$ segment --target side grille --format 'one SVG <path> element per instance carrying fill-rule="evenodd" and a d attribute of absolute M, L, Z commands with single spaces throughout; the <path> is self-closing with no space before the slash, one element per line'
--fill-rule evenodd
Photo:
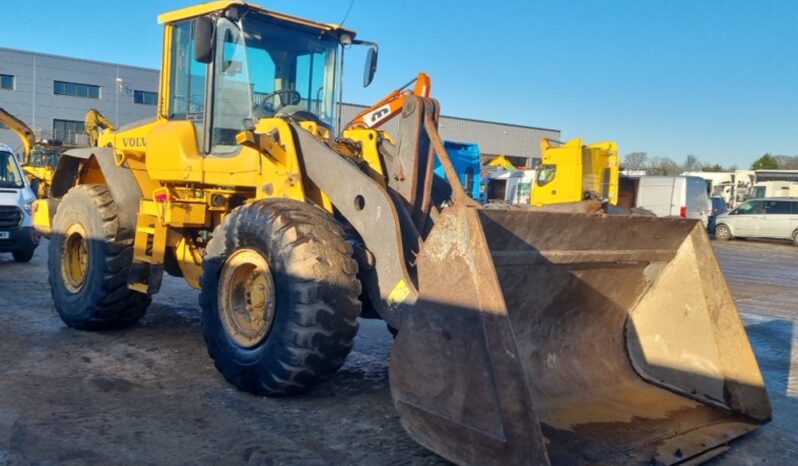
<path fill-rule="evenodd" d="M 0 230 L 12 230 L 20 227 L 22 220 L 22 213 L 20 209 L 15 206 L 0 206 Z"/>

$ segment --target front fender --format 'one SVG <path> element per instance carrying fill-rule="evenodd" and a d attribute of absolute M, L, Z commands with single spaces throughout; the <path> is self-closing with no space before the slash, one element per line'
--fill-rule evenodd
<path fill-rule="evenodd" d="M 51 197 L 60 198 L 74 186 L 81 183 L 79 178 L 81 165 L 91 159 L 95 159 L 110 190 L 117 207 L 120 226 L 131 231 L 135 231 L 136 219 L 142 194 L 141 189 L 132 172 L 125 162 L 121 165 L 116 164 L 114 156 L 114 149 L 109 147 L 94 147 L 88 148 L 73 149 L 65 152 L 60 158 L 54 174 L 51 189 Z M 55 213 L 51 204 L 50 219 Z"/>

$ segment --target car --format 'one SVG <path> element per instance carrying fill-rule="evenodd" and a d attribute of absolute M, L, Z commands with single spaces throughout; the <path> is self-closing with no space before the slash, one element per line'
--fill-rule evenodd
<path fill-rule="evenodd" d="M 32 225 L 31 211 L 33 202 L 36 197 L 29 184 L 12 149 L 6 145 L 0 143 L 0 253 L 11 253 L 16 262 L 27 262 L 31 260 L 40 240 L 40 235 Z"/>
<path fill-rule="evenodd" d="M 727 205 L 724 197 L 714 196 L 709 199 L 710 203 L 711 212 L 708 221 L 708 233 L 713 234 L 715 233 L 716 224 L 716 220 L 717 216 L 722 214 L 728 211 Z"/>
<path fill-rule="evenodd" d="M 731 211 L 717 216 L 716 221 L 715 238 L 723 240 L 727 240 L 735 238 L 765 238 L 788 239 L 792 240 L 794 244 L 798 245 L 798 198 L 785 198 L 752 199 L 744 202 Z"/>

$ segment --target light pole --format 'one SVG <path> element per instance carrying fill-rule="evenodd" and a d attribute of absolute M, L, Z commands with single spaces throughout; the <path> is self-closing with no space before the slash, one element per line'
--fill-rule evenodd
<path fill-rule="evenodd" d="M 119 70 L 117 66 L 116 71 L 116 92 L 115 113 L 115 117 L 114 124 L 118 124 L 119 120 L 119 96 L 120 92 L 123 88 L 123 79 L 119 75 Z"/>

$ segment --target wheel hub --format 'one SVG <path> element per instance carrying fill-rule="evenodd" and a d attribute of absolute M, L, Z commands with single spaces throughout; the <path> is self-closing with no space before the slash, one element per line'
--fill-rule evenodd
<path fill-rule="evenodd" d="M 86 280 L 89 264 L 89 257 L 88 236 L 83 226 L 78 223 L 74 223 L 65 231 L 62 253 L 61 268 L 64 285 L 70 293 L 76 293 L 81 290 Z"/>
<path fill-rule="evenodd" d="M 236 345 L 245 348 L 256 346 L 264 340 L 272 325 L 275 313 L 275 291 L 271 272 L 266 260 L 259 252 L 252 249 L 242 249 L 233 253 L 226 261 L 223 267 L 219 284 L 218 305 L 221 321 L 226 333 Z"/>

